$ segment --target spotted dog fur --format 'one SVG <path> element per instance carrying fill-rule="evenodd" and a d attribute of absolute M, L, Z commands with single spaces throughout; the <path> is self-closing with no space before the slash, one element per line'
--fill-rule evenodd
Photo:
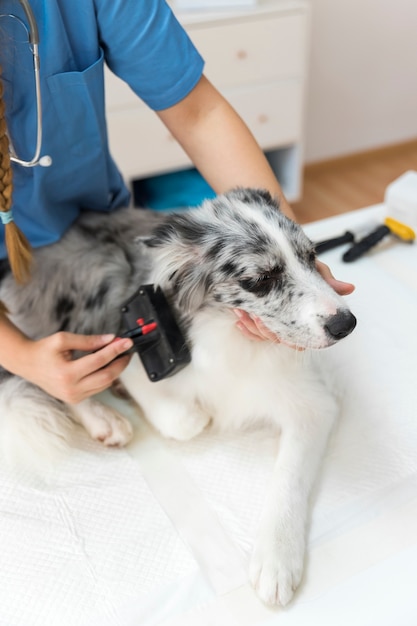
<path fill-rule="evenodd" d="M 199 434 L 209 423 L 214 428 L 237 428 L 260 420 L 269 422 L 281 431 L 280 448 L 250 565 L 249 577 L 259 596 L 268 603 L 285 605 L 291 598 L 302 577 L 309 496 L 337 410 L 335 400 L 326 389 L 308 353 L 301 354 L 284 344 L 315 350 L 328 347 L 351 333 L 356 321 L 343 300 L 323 280 L 316 269 L 314 247 L 300 227 L 284 216 L 268 193 L 260 190 L 238 189 L 203 203 L 198 209 L 168 214 L 155 213 L 128 208 L 111 214 L 84 213 L 59 243 L 36 250 L 32 281 L 23 287 L 15 284 L 4 261 L 1 267 L 0 299 L 8 306 L 13 322 L 34 340 L 63 330 L 79 333 L 121 333 L 121 306 L 143 282 L 161 285 L 176 314 L 192 353 L 191 363 L 174 376 L 154 384 L 148 380 L 138 358 L 134 357 L 121 378 L 129 392 L 141 406 L 147 419 L 165 436 L 185 440 Z M 0 377 L 0 436 L 5 454 L 13 452 L 16 439 L 38 449 L 56 433 L 59 441 L 67 440 L 66 426 L 74 419 L 83 424 L 91 436 L 109 445 L 127 444 L 132 432 L 128 421 L 93 398 L 74 406 L 66 406 L 27 382 L 4 372 Z M 279 335 L 282 343 L 249 341 L 237 328 L 233 308 L 240 308 L 259 317 L 269 329 Z"/>

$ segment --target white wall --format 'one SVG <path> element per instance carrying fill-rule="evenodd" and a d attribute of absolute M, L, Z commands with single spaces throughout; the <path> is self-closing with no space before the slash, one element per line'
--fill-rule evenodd
<path fill-rule="evenodd" d="M 305 157 L 306 163 L 321 160 L 417 138 L 417 0 L 312 0 L 312 28 L 310 51 L 309 81 L 306 100 L 306 134 Z"/>

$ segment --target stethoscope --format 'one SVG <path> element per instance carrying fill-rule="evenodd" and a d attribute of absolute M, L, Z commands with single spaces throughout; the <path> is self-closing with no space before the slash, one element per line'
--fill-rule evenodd
<path fill-rule="evenodd" d="M 33 58 L 36 100 L 36 145 L 34 154 L 31 160 L 27 160 L 19 159 L 14 149 L 10 140 L 10 158 L 13 162 L 25 167 L 33 167 L 39 165 L 46 167 L 51 166 L 52 160 L 49 155 L 40 156 L 42 143 L 42 107 L 40 81 L 39 39 L 39 34 L 37 24 L 32 10 L 29 4 L 28 0 L 18 0 L 26 16 L 28 27 L 18 16 L 11 14 L 0 14 L 0 17 L 9 17 L 17 20 L 23 26 L 27 33 L 29 43 Z"/>

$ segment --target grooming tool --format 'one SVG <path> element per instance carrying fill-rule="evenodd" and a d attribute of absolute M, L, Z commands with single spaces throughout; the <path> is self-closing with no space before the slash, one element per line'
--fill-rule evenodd
<path fill-rule="evenodd" d="M 191 361 L 191 356 L 184 337 L 176 321 L 172 311 L 165 296 L 159 287 L 155 288 L 152 284 L 140 286 L 138 290 L 122 307 L 122 315 L 125 326 L 128 330 L 120 336 L 132 338 L 136 350 L 141 360 L 149 379 L 153 382 L 161 380 L 176 373 Z"/>
<path fill-rule="evenodd" d="M 365 224 L 364 224 L 353 230 L 346 230 L 343 234 L 316 242 L 313 243 L 316 253 L 319 254 L 323 253 L 345 244 L 351 244 L 360 239 L 367 234 L 377 226 L 379 222 L 372 220 Z"/>
<path fill-rule="evenodd" d="M 355 238 L 354 234 L 350 231 L 346 231 L 343 235 L 318 242 L 313 245 L 317 254 L 320 254 L 327 251 L 344 244 L 354 242 Z"/>
<path fill-rule="evenodd" d="M 127 338 L 131 338 L 133 341 L 138 338 L 144 336 L 157 329 L 158 326 L 157 323 L 150 319 L 146 324 L 142 317 L 135 321 L 138 325 L 137 327 L 127 331 L 123 333 L 122 337 Z"/>
<path fill-rule="evenodd" d="M 357 242 L 345 252 L 342 258 L 344 262 L 351 262 L 357 259 L 367 252 L 384 238 L 391 234 L 406 242 L 412 242 L 415 238 L 415 233 L 412 228 L 392 218 L 388 217 L 384 219 L 384 223 L 369 234 Z"/>

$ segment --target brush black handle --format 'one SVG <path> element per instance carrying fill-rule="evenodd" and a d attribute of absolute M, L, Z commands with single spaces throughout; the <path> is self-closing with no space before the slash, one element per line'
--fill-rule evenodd
<path fill-rule="evenodd" d="M 391 232 L 389 228 L 385 225 L 382 225 L 365 237 L 359 241 L 350 248 L 345 252 L 342 258 L 344 262 L 351 262 L 355 260 L 360 257 L 382 240 L 385 236 Z"/>
<path fill-rule="evenodd" d="M 339 246 L 340 245 L 354 241 L 354 235 L 351 231 L 346 231 L 343 235 L 316 243 L 314 246 L 317 254 L 321 253 Z"/>

